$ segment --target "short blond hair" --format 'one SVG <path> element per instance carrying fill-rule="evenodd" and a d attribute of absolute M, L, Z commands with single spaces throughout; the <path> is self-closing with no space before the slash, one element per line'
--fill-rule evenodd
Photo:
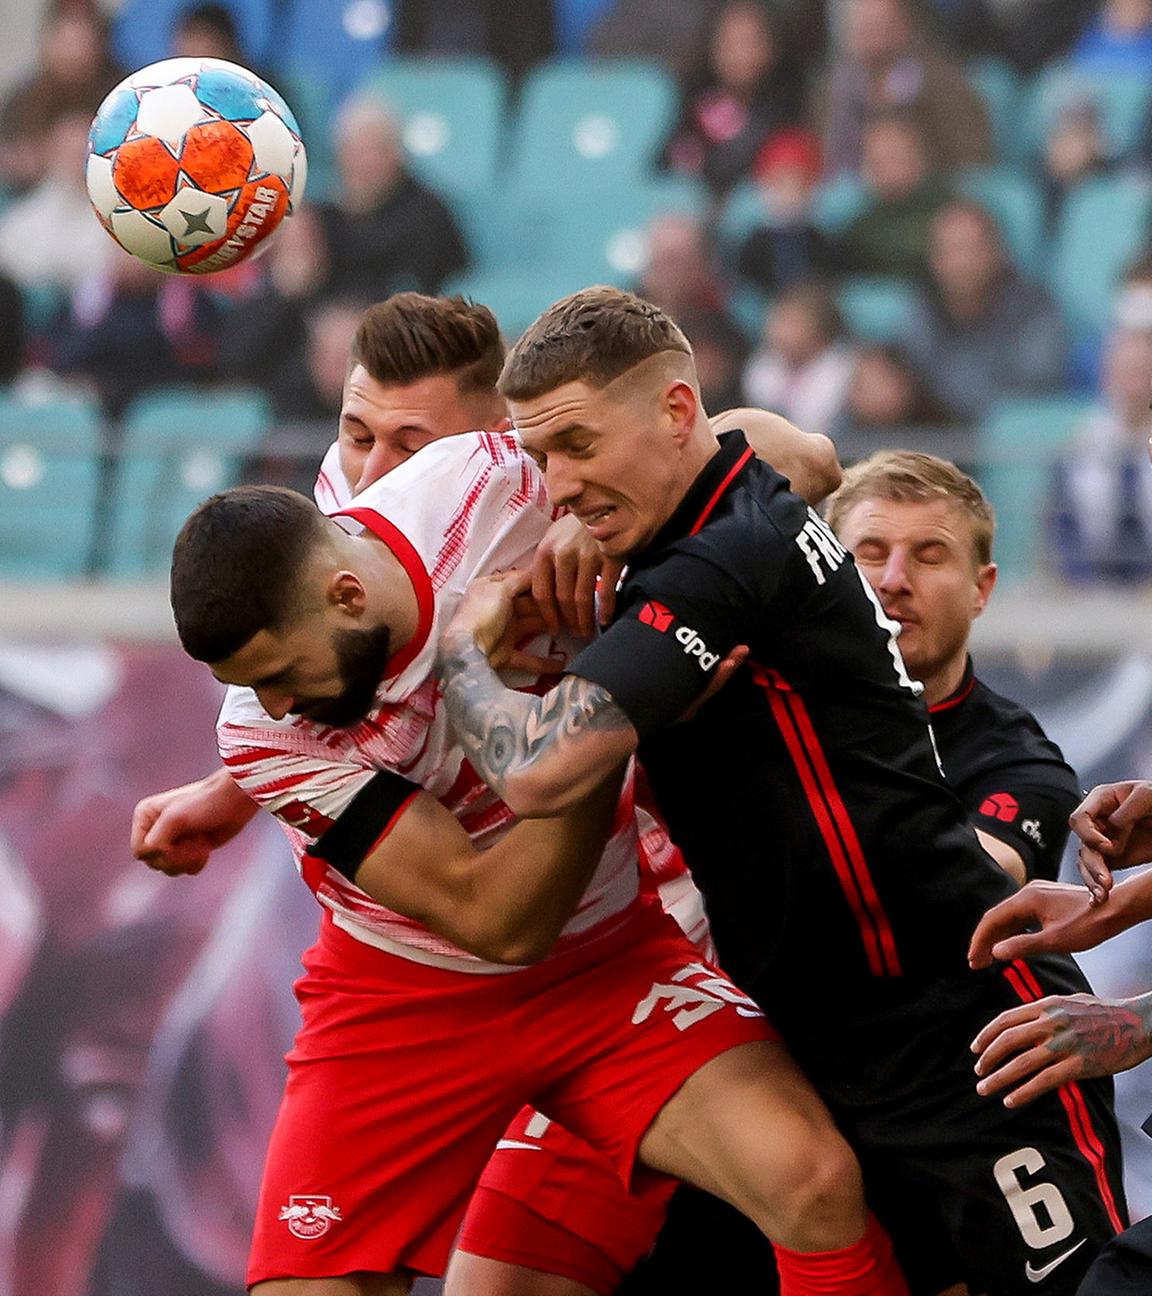
<path fill-rule="evenodd" d="M 924 453 L 909 451 L 880 451 L 845 471 L 840 488 L 827 500 L 826 517 L 831 528 L 838 533 L 849 512 L 861 501 L 879 499 L 895 502 L 929 502 L 942 499 L 951 501 L 967 516 L 971 527 L 974 559 L 979 566 L 991 563 L 995 521 L 994 510 L 978 484 L 949 461 Z"/>

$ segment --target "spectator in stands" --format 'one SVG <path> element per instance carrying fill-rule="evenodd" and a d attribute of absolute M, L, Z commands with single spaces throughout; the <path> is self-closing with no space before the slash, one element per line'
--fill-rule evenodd
<path fill-rule="evenodd" d="M 829 289 L 816 281 L 793 286 L 778 298 L 766 317 L 761 345 L 753 354 L 744 371 L 744 403 L 761 406 L 781 414 L 809 432 L 829 433 L 846 397 L 855 364 L 854 352 L 847 340 L 843 318 Z"/>
<path fill-rule="evenodd" d="M 1045 142 L 1043 160 L 1043 183 L 1048 226 L 1050 233 L 1057 227 L 1065 200 L 1070 192 L 1085 179 L 1109 173 L 1116 164 L 1104 135 L 1099 106 L 1092 96 L 1077 96 L 1064 104 L 1056 115 Z"/>
<path fill-rule="evenodd" d="M 996 220 L 980 204 L 958 200 L 945 207 L 933 221 L 930 244 L 931 281 L 920 293 L 901 340 L 918 372 L 934 385 L 943 400 L 964 420 L 977 420 L 1000 398 L 1048 393 L 1061 388 L 1067 351 L 1067 331 L 1059 310 L 1045 289 L 1022 278 L 1010 264 Z"/>
<path fill-rule="evenodd" d="M 26 341 L 25 313 L 23 299 L 17 285 L 7 276 L 0 274 L 0 387 L 7 387 L 19 374 L 23 363 Z"/>
<path fill-rule="evenodd" d="M 789 46 L 784 23 L 762 0 L 727 0 L 716 16 L 706 45 L 704 63 L 686 83 L 679 120 L 665 149 L 666 162 L 674 171 L 702 178 L 716 194 L 722 194 L 749 174 L 758 152 L 774 132 L 799 122 L 803 112 L 804 84 L 802 67 Z"/>
<path fill-rule="evenodd" d="M 858 349 L 844 406 L 829 429 L 842 461 L 855 461 L 891 446 L 913 447 L 954 422 L 955 416 L 914 369 L 902 349 L 894 345 L 875 343 Z"/>
<path fill-rule="evenodd" d="M 1121 584 L 1145 583 L 1152 579 L 1152 471 L 1147 460 L 1152 421 L 1148 406 L 1149 376 L 1152 371 L 1152 332 L 1120 330 L 1113 334 L 1106 349 L 1100 404 L 1085 416 L 1073 450 L 1055 466 L 1051 512 L 1054 548 L 1061 573 L 1069 580 Z"/>
<path fill-rule="evenodd" d="M 992 158 L 991 134 L 984 106 L 959 65 L 930 42 L 908 0 L 843 0 L 842 48 L 834 61 L 824 90 L 822 107 L 826 165 L 830 173 L 860 169 L 865 121 L 878 109 L 898 107 L 910 110 L 920 118 L 930 157 L 941 170 L 989 162 Z"/>
<path fill-rule="evenodd" d="M 705 408 L 730 408 L 739 404 L 740 375 L 748 349 L 742 330 L 727 310 L 727 288 L 716 264 L 703 225 L 695 219 L 678 213 L 658 217 L 648 226 L 648 260 L 635 290 L 676 318 L 694 346 Z"/>
<path fill-rule="evenodd" d="M 452 56 L 487 56 L 501 64 L 513 79 L 521 77 L 532 64 L 553 54 L 556 49 L 556 19 L 552 0 L 517 0 L 513 5 L 501 0 L 400 0 L 395 9 L 393 47 L 397 52 Z"/>
<path fill-rule="evenodd" d="M 74 112 L 90 120 L 104 97 L 125 74 L 108 54 L 106 26 L 96 10 L 89 4 L 58 0 L 48 12 L 40 37 L 39 65 L 35 72 L 8 94 L 0 108 L 0 189 L 27 190 L 39 181 L 52 162 L 45 152 L 50 128 L 58 118 Z"/>
<path fill-rule="evenodd" d="M 1066 52 L 1076 39 L 1097 7 L 1098 0 L 934 0 L 934 7 L 954 46 L 965 55 L 999 58 L 1027 75 Z"/>
<path fill-rule="evenodd" d="M 118 418 L 130 401 L 149 387 L 173 383 L 203 381 L 214 377 L 217 345 L 216 312 L 210 296 L 194 278 L 163 275 L 116 248 L 103 270 L 96 271 L 73 293 L 65 316 L 49 337 L 48 363 L 57 372 L 84 380 L 92 386 L 109 418 Z"/>
<path fill-rule="evenodd" d="M 227 5 L 216 3 L 191 4 L 180 12 L 174 28 L 170 52 L 172 57 L 208 57 L 221 59 L 251 67 L 251 63 L 240 45 L 235 19 Z"/>
<path fill-rule="evenodd" d="M 1152 0 L 1104 0 L 1098 16 L 1090 23 L 1070 53 L 1070 61 L 1076 67 L 1099 72 L 1130 72 L 1147 74 L 1152 71 Z"/>
<path fill-rule="evenodd" d="M 48 131 L 45 145 L 46 169 L 39 183 L 0 213 L 0 269 L 25 289 L 72 289 L 111 258 L 116 246 L 93 214 L 86 191 L 84 163 L 90 118 L 87 112 L 73 110 L 57 118 Z"/>
<path fill-rule="evenodd" d="M 834 266 L 842 272 L 917 277 L 926 275 L 930 230 L 935 216 L 949 200 L 948 186 L 933 170 L 920 120 L 908 110 L 884 110 L 866 123 L 862 143 L 862 175 L 869 203 L 840 233 L 834 244 Z"/>
<path fill-rule="evenodd" d="M 737 269 L 739 274 L 767 294 L 774 294 L 792 284 L 828 271 L 830 264 L 830 244 L 811 218 L 814 200 L 821 173 L 821 160 L 817 139 L 804 129 L 796 128 L 776 132 L 763 146 L 754 164 L 753 174 L 763 206 L 763 222 L 750 232 L 737 252 Z"/>
<path fill-rule="evenodd" d="M 468 251 L 453 214 L 445 202 L 407 170 L 397 122 L 391 111 L 376 99 L 361 96 L 347 101 L 335 121 L 335 151 L 339 182 L 336 198 L 317 207 L 329 272 L 326 290 L 337 295 L 357 295 L 378 301 L 396 291 L 412 289 L 436 294 L 446 280 L 468 265 Z"/>

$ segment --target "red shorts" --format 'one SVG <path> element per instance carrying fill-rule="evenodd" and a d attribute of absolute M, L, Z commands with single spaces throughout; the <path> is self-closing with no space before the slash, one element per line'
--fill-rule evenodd
<path fill-rule="evenodd" d="M 471 1192 L 500 1136 L 521 1107 L 529 1102 L 594 1147 L 623 1182 L 630 1182 L 637 1149 L 654 1116 L 692 1073 L 738 1043 L 775 1038 L 757 1009 L 700 956 L 677 926 L 651 902 L 638 901 L 612 933 L 532 968 L 490 975 L 441 970 L 393 956 L 353 939 L 326 921 L 318 944 L 305 956 L 306 975 L 295 986 L 304 1021 L 289 1058 L 289 1076 L 265 1166 L 247 1282 L 283 1277 L 318 1278 L 356 1271 L 442 1273 Z"/>
<path fill-rule="evenodd" d="M 609 1296 L 652 1246 L 662 1224 L 676 1181 L 655 1173 L 636 1174 L 630 1194 L 607 1160 L 584 1142 L 530 1108 L 525 1108 L 508 1128 L 487 1165 L 470 1203 L 456 1247 L 469 1253 L 566 1277 Z"/>

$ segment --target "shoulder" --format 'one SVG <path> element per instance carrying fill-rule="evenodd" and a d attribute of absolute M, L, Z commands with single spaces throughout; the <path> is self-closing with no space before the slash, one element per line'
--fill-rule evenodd
<path fill-rule="evenodd" d="M 1059 747 L 1045 733 L 1035 716 L 1021 704 L 996 692 L 977 678 L 971 695 L 964 706 L 958 709 L 954 721 L 955 727 L 971 749 L 973 770 L 989 770 L 1030 769 L 1044 781 L 1053 781 L 1076 790 L 1076 776 L 1067 764 Z"/>

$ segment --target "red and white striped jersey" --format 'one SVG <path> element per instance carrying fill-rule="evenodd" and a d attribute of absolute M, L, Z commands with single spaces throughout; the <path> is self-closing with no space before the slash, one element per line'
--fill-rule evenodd
<path fill-rule="evenodd" d="M 514 436 L 480 433 L 444 438 L 361 492 L 340 518 L 350 531 L 370 530 L 392 549 L 412 580 L 419 607 L 419 626 L 413 641 L 391 660 L 370 715 L 358 724 L 338 729 L 294 716 L 277 722 L 266 715 L 251 689 L 230 688 L 217 725 L 222 758 L 240 787 L 287 825 L 299 860 L 380 769 L 392 770 L 429 791 L 454 813 L 479 848 L 488 846 L 513 824 L 511 812 L 474 772 L 452 734 L 433 670 L 438 633 L 453 613 L 468 583 L 476 577 L 526 565 L 554 517 L 538 472 Z M 507 971 L 464 952 L 421 925 L 376 903 L 335 869 L 309 857 L 304 877 L 340 927 L 356 938 L 413 960 L 477 972 Z M 612 839 L 577 911 L 563 931 L 557 951 L 605 931 L 637 895 L 638 832 L 629 779 Z M 576 646 L 544 638 L 529 650 L 554 657 L 561 670 Z M 537 678 L 520 674 L 509 682 L 530 692 L 538 687 Z"/>

